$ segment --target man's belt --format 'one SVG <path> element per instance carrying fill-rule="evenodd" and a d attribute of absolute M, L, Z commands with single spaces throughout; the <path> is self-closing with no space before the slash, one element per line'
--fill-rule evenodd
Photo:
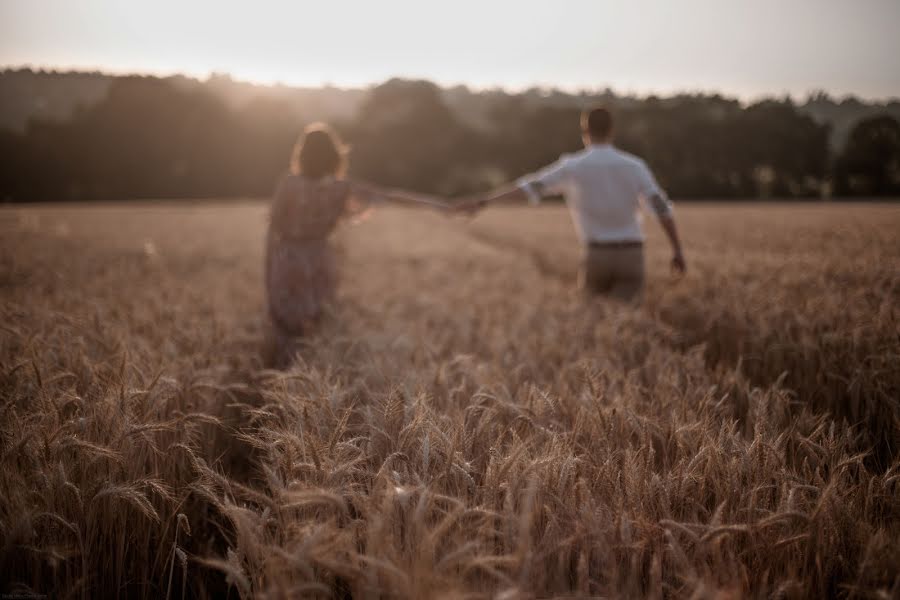
<path fill-rule="evenodd" d="M 631 240 L 627 241 L 592 241 L 588 243 L 589 248 L 606 249 L 631 248 L 638 248 L 643 246 L 643 242 L 639 240 Z"/>

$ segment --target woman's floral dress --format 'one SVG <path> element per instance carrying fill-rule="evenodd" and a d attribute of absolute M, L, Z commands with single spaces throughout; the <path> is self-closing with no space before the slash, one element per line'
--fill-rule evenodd
<path fill-rule="evenodd" d="M 266 252 L 266 287 L 269 313 L 276 335 L 282 345 L 286 340 L 303 334 L 321 315 L 323 311 L 334 299 L 337 281 L 335 258 L 328 238 L 343 216 L 360 212 L 364 207 L 351 198 L 351 186 L 349 182 L 328 177 L 313 181 L 300 175 L 289 175 L 279 185 L 271 210 Z"/>

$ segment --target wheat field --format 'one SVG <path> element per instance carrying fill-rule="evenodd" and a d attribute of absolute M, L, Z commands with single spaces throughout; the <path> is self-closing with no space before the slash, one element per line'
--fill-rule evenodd
<path fill-rule="evenodd" d="M 896 205 L 778 204 L 682 204 L 677 210 L 690 272 L 678 281 L 667 273 L 668 250 L 654 223 L 647 223 L 649 284 L 642 308 L 584 301 L 574 288 L 578 249 L 564 208 L 492 209 L 467 222 L 423 210 L 386 209 L 337 233 L 343 268 L 339 302 L 288 370 L 263 367 L 265 328 L 261 274 L 265 202 L 115 205 L 0 209 L 0 592 L 63 598 L 496 598 L 504 600 L 555 597 L 735 598 L 900 598 L 900 208 Z"/>

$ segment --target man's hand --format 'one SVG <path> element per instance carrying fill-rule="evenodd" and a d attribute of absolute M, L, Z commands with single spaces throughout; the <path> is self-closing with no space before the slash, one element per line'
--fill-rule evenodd
<path fill-rule="evenodd" d="M 679 275 L 684 275 L 686 271 L 686 263 L 682 253 L 679 249 L 674 255 L 671 262 L 671 268 L 673 273 L 677 273 Z"/>
<path fill-rule="evenodd" d="M 659 221 L 671 244 L 674 252 L 671 264 L 672 272 L 682 275 L 686 272 L 686 263 L 684 258 L 680 241 L 674 219 L 670 213 L 664 216 L 660 216 Z"/>

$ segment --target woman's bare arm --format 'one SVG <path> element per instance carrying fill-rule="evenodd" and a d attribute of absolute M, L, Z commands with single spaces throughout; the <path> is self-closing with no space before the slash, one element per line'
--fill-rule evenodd
<path fill-rule="evenodd" d="M 351 183 L 351 188 L 353 195 L 361 199 L 364 198 L 363 203 L 369 205 L 375 202 L 379 201 L 410 205 L 425 205 L 444 210 L 451 208 L 444 202 L 431 195 L 386 188 L 365 182 L 355 181 Z"/>

